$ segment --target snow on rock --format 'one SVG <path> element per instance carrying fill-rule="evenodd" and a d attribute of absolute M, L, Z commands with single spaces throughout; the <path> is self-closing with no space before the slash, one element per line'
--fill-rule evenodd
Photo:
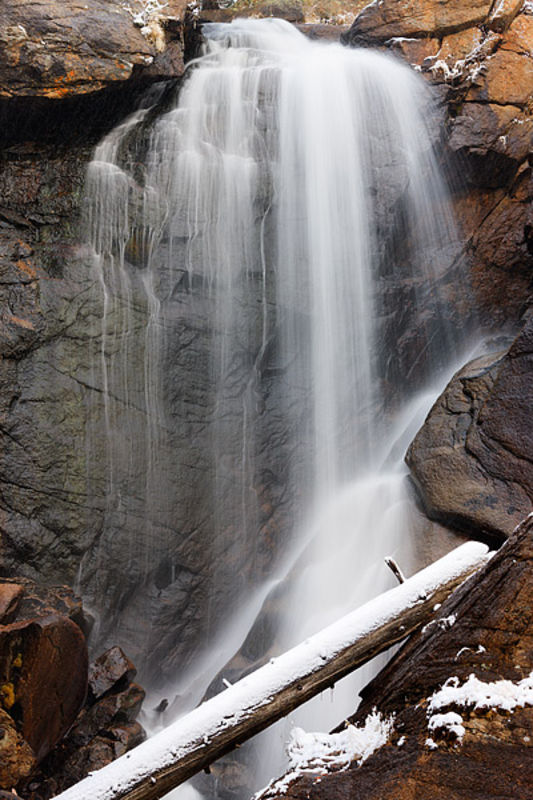
<path fill-rule="evenodd" d="M 472 673 L 462 686 L 457 677 L 451 677 L 440 690 L 436 692 L 429 698 L 428 713 L 453 705 L 478 709 L 498 708 L 512 712 L 515 708 L 533 705 L 533 671 L 529 676 L 515 683 L 509 680 L 501 680 L 489 683 L 481 681 Z"/>
<path fill-rule="evenodd" d="M 442 630 L 446 630 L 452 627 L 456 620 L 456 614 L 452 614 L 447 617 L 445 617 L 435 620 L 433 620 L 422 628 L 422 634 L 436 626 Z"/>
<path fill-rule="evenodd" d="M 291 736 L 287 749 L 291 766 L 295 769 L 303 771 L 320 767 L 345 767 L 355 760 L 361 763 L 388 740 L 393 728 L 393 717 L 385 718 L 380 714 L 374 711 L 366 718 L 363 728 L 348 724 L 345 730 L 338 733 L 329 734 L 321 733 L 307 733 L 300 728 L 296 728 L 292 731 Z"/>
<path fill-rule="evenodd" d="M 345 769 L 355 760 L 359 767 L 369 756 L 387 742 L 393 730 L 393 717 L 384 717 L 375 711 L 367 716 L 363 727 L 348 725 L 346 729 L 338 733 L 329 734 L 321 733 L 307 733 L 300 728 L 293 729 L 287 748 L 290 763 L 288 773 L 280 779 L 271 782 L 267 787 L 256 794 L 254 800 L 265 800 L 272 795 L 277 795 L 296 779 L 305 773 L 309 774 L 324 773 L 332 769 Z"/>
<path fill-rule="evenodd" d="M 463 719 L 457 712 L 449 712 L 444 714 L 435 714 L 429 717 L 428 725 L 428 729 L 430 732 L 441 731 L 447 731 L 461 741 L 466 731 L 463 725 Z"/>

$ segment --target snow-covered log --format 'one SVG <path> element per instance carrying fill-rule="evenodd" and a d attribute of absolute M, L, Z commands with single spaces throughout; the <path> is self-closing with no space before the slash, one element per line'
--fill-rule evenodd
<path fill-rule="evenodd" d="M 441 603 L 454 588 L 488 559 L 487 546 L 470 541 L 389 591 L 384 593 L 223 691 L 130 752 L 57 796 L 57 800 L 156 800 L 238 745 L 264 729 L 430 620 L 436 603 Z"/>

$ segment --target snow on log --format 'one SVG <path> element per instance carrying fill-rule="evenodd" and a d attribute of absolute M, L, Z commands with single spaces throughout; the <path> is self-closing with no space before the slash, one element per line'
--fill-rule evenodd
<path fill-rule="evenodd" d="M 240 744 L 267 727 L 430 620 L 434 605 L 441 602 L 470 574 L 484 564 L 489 557 L 487 547 L 477 542 L 468 542 L 399 585 L 365 604 L 291 650 L 281 655 L 201 705 L 141 745 L 57 796 L 57 800 L 156 800 Z"/>

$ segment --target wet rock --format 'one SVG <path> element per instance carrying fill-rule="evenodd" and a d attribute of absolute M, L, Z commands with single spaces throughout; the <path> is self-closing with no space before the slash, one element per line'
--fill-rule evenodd
<path fill-rule="evenodd" d="M 533 609 L 529 600 L 533 585 L 533 523 L 530 519 L 501 549 L 479 573 L 464 584 L 443 604 L 435 621 L 413 637 L 364 691 L 362 704 L 350 721 L 360 725 L 374 707 L 386 716 L 394 714 L 393 731 L 388 742 L 374 753 L 359 767 L 354 762 L 348 770 L 328 773 L 326 768 L 318 775 L 308 775 L 292 783 L 288 790 L 278 792 L 275 796 L 312 800 L 365 797 L 371 800 L 393 797 L 398 800 L 430 797 L 435 800 L 495 800 L 506 796 L 515 800 L 530 800 L 533 777 L 533 708 L 529 703 L 508 712 L 502 706 L 474 709 L 474 702 L 461 705 L 451 702 L 441 710 L 459 715 L 465 734 L 457 739 L 445 726 L 429 729 L 428 699 L 450 679 L 461 685 L 471 676 L 484 683 L 506 679 L 516 686 L 530 674 L 533 655 Z"/>
<path fill-rule="evenodd" d="M 0 787 L 11 788 L 31 773 L 35 767 L 36 761 L 33 751 L 18 730 L 14 721 L 6 711 L 0 708 Z M 0 797 L 7 796 L 12 799 L 14 795 L 0 791 Z"/>
<path fill-rule="evenodd" d="M 533 443 L 529 424 L 530 404 L 533 388 L 533 319 L 529 319 L 507 354 L 475 360 L 456 374 L 432 409 L 424 425 L 409 449 L 406 459 L 428 515 L 432 518 L 447 522 L 465 530 L 478 531 L 497 537 L 509 536 L 516 525 L 530 510 L 533 497 Z"/>
<path fill-rule="evenodd" d="M 89 675 L 88 679 L 90 692 L 95 699 L 99 699 L 110 690 L 119 684 L 123 685 L 132 681 L 136 674 L 136 670 L 133 664 L 127 657 L 120 647 L 116 646 L 109 649 L 92 663 L 89 669 Z"/>

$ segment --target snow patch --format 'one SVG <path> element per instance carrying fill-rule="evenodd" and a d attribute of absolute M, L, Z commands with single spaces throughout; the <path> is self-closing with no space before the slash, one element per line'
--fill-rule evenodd
<path fill-rule="evenodd" d="M 437 627 L 442 630 L 447 630 L 453 626 L 456 621 L 456 614 L 452 614 L 447 617 L 444 617 L 436 620 L 432 620 L 422 628 L 422 633 L 424 633 L 428 630 L 430 630 L 436 626 Z"/>
<path fill-rule="evenodd" d="M 338 733 L 329 734 L 314 732 L 308 733 L 300 728 L 293 729 L 287 748 L 290 763 L 288 772 L 280 779 L 270 782 L 267 787 L 256 794 L 254 800 L 265 800 L 270 796 L 280 794 L 295 780 L 303 774 L 322 774 L 332 769 L 345 769 L 356 760 L 358 767 L 374 752 L 387 742 L 393 730 L 393 717 L 386 718 L 374 710 L 366 719 L 363 727 L 348 725 L 345 730 Z"/>
<path fill-rule="evenodd" d="M 523 9 L 522 9 L 524 13 L 533 15 L 533 0 L 525 0 L 524 4 Z M 531 513 L 529 516 L 532 517 Z"/>
<path fill-rule="evenodd" d="M 526 678 L 515 683 L 509 680 L 501 680 L 489 683 L 481 681 L 472 673 L 462 686 L 457 677 L 451 677 L 440 690 L 436 692 L 429 698 L 428 713 L 434 712 L 451 705 L 480 709 L 497 708 L 512 712 L 515 708 L 533 705 L 533 671 Z"/>
<path fill-rule="evenodd" d="M 463 725 L 463 719 L 457 712 L 449 712 L 444 714 L 435 714 L 430 717 L 428 723 L 428 731 L 433 732 L 440 730 L 444 730 L 452 734 L 460 741 L 462 740 L 466 731 Z"/>
<path fill-rule="evenodd" d="M 457 653 L 454 659 L 456 662 L 460 658 L 463 653 L 470 652 L 476 655 L 481 654 L 486 652 L 486 648 L 479 644 L 477 648 L 478 649 L 474 650 L 470 647 L 466 646 L 461 648 Z"/>

